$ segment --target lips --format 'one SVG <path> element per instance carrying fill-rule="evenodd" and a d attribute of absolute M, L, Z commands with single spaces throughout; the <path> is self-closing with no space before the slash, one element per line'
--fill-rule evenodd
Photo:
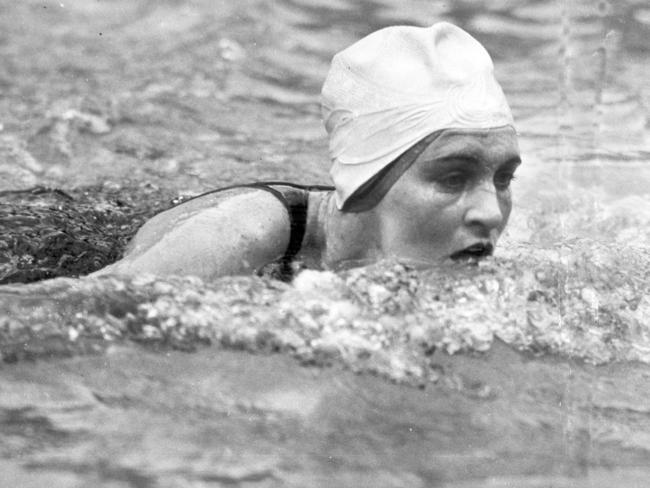
<path fill-rule="evenodd" d="M 494 247 L 491 243 L 487 242 L 485 243 L 476 243 L 452 254 L 450 257 L 451 259 L 456 261 L 461 260 L 476 260 L 484 258 L 493 255 Z"/>

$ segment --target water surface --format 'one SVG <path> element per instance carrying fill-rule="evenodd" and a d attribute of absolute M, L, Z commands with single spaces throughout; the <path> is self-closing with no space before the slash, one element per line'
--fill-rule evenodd
<path fill-rule="evenodd" d="M 0 1 L 0 281 L 0 473 L 6 486 L 195 487 L 199 486 L 548 487 L 643 487 L 650 477 L 650 205 L 649 201 L 650 9 L 642 1 L 434 1 L 426 0 L 134 1 Z M 517 123 L 524 162 L 514 186 L 516 209 L 496 257 L 480 267 L 451 266 L 417 273 L 393 262 L 341 273 L 310 272 L 289 285 L 262 278 L 227 278 L 211 284 L 188 278 L 91 279 L 80 277 L 115 260 L 139 224 L 177 199 L 230 183 L 262 179 L 284 179 L 306 183 L 327 183 L 326 141 L 319 114 L 318 93 L 332 54 L 365 34 L 394 23 L 425 25 L 437 20 L 456 22 L 477 37 L 490 50 Z"/>

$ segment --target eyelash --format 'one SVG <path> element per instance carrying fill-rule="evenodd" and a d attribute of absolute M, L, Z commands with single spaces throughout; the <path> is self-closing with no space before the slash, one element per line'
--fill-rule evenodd
<path fill-rule="evenodd" d="M 458 173 L 452 173 L 444 176 L 437 180 L 439 184 L 451 190 L 458 190 L 466 185 L 467 180 L 472 177 L 459 171 Z M 512 182 L 516 178 L 515 174 L 508 174 L 503 176 L 497 175 L 495 177 L 495 187 L 501 191 L 507 190 Z M 508 180 L 502 184 L 498 180 L 504 177 Z M 451 181 L 455 179 L 455 182 Z"/>

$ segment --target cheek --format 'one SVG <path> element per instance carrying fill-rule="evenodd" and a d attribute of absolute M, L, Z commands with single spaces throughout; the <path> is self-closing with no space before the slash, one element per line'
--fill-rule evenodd
<path fill-rule="evenodd" d="M 400 189 L 393 194 L 386 202 L 386 213 L 390 221 L 389 226 L 393 229 L 399 229 L 400 237 L 409 241 L 424 240 L 440 240 L 449 237 L 455 227 L 460 226 L 462 222 L 462 211 L 456 203 L 459 198 L 437 192 L 429 186 L 412 185 L 408 188 Z"/>

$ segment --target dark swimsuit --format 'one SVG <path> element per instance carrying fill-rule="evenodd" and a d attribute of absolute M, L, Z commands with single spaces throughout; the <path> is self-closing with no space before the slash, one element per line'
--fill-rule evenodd
<path fill-rule="evenodd" d="M 290 234 L 289 243 L 283 255 L 277 260 L 262 267 L 258 274 L 268 275 L 284 281 L 291 281 L 295 272 L 293 263 L 296 256 L 300 250 L 305 233 L 308 210 L 308 200 L 310 192 L 319 191 L 333 191 L 334 187 L 321 185 L 302 185 L 277 181 L 259 182 L 235 185 L 209 191 L 182 201 L 180 204 L 211 194 L 229 190 L 247 188 L 264 190 L 275 196 L 286 207 L 290 221 Z"/>

